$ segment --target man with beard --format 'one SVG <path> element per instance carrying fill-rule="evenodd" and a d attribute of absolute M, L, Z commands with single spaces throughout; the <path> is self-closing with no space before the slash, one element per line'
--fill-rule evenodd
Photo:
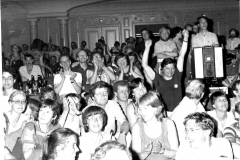
<path fill-rule="evenodd" d="M 187 50 L 188 42 L 187 44 L 188 38 L 189 36 L 188 31 L 184 30 L 183 31 L 184 38 L 182 47 L 180 51 L 180 55 L 176 64 L 174 59 L 170 58 L 165 58 L 161 64 L 161 70 L 162 74 L 161 75 L 157 72 L 153 72 L 155 71 L 147 64 L 148 60 L 148 54 L 150 49 L 151 43 L 151 41 L 146 41 L 146 45 L 142 61 L 142 65 L 146 74 L 153 82 L 157 90 L 162 96 L 167 111 L 173 111 L 174 109 L 179 103 L 182 99 L 182 89 L 181 82 L 183 69 L 184 59 Z"/>
<path fill-rule="evenodd" d="M 197 19 L 200 30 L 198 34 L 197 34 L 193 37 L 192 38 L 192 48 L 197 47 L 214 46 L 218 47 L 219 45 L 218 40 L 216 34 L 208 31 L 208 21 L 209 21 L 207 17 L 206 16 L 202 16 Z"/>
<path fill-rule="evenodd" d="M 72 69 L 73 72 L 76 72 L 81 73 L 82 77 L 82 85 L 83 91 L 84 89 L 87 93 L 89 90 L 89 85 L 88 85 L 91 77 L 89 76 L 91 71 L 91 73 L 92 73 L 94 69 L 93 65 L 89 65 L 91 64 L 87 63 L 88 59 L 88 56 L 85 50 L 82 50 L 77 53 L 77 59 L 79 63 L 74 67 Z"/>
<path fill-rule="evenodd" d="M 162 61 L 166 58 L 171 58 L 173 59 L 178 56 L 177 47 L 175 43 L 170 38 L 170 29 L 167 27 L 162 27 L 159 31 L 160 40 L 159 41 L 155 43 L 154 51 L 154 55 L 152 55 L 157 57 L 157 62 L 158 62 L 156 67 L 155 70 L 157 73 L 161 73 L 161 65 Z"/>
<path fill-rule="evenodd" d="M 109 97 L 111 93 L 110 91 L 110 87 L 107 83 L 102 81 L 98 81 L 92 85 L 90 92 L 90 94 L 92 101 L 82 112 L 83 112 L 90 106 L 98 106 L 103 108 L 106 112 L 108 117 L 107 124 L 104 130 L 104 134 L 108 134 L 112 132 L 117 134 L 114 135 L 118 137 L 115 138 L 121 139 L 126 143 L 125 139 L 127 134 L 129 130 L 129 124 L 126 119 L 120 107 L 115 101 L 111 100 L 109 100 Z M 116 128 L 116 123 L 115 123 L 117 120 L 117 131 Z"/>
<path fill-rule="evenodd" d="M 235 29 L 231 29 L 229 32 L 230 35 L 228 40 L 227 41 L 226 49 L 228 50 L 228 53 L 235 53 L 235 49 L 237 48 L 240 43 L 240 38 L 238 38 L 239 34 L 239 32 Z"/>

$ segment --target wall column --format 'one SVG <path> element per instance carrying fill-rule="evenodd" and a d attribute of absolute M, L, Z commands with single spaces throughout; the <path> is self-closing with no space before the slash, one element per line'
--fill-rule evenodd
<path fill-rule="evenodd" d="M 60 20 L 59 21 L 60 23 L 60 47 L 62 48 L 64 46 L 68 47 L 69 46 L 69 42 L 68 37 L 69 39 L 68 34 L 68 17 L 60 17 L 56 19 Z"/>
<path fill-rule="evenodd" d="M 29 21 L 30 31 L 30 45 L 36 37 L 37 39 L 38 37 L 37 24 L 38 18 L 30 18 L 32 19 L 27 19 L 28 23 Z"/>

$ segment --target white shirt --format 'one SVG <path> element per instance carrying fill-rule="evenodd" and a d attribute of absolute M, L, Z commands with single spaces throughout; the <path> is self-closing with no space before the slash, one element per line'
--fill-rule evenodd
<path fill-rule="evenodd" d="M 71 93 L 73 93 L 77 94 L 77 93 L 73 86 L 72 85 L 71 81 L 70 80 L 71 75 L 65 75 L 66 78 L 65 79 L 64 83 L 60 92 L 59 91 L 59 96 Z M 54 77 L 54 86 L 59 84 L 61 82 L 62 78 L 60 74 L 56 74 Z M 78 83 L 82 83 L 82 77 L 81 73 L 73 72 L 77 74 L 76 78 L 75 76 L 75 81 Z"/>
<path fill-rule="evenodd" d="M 217 37 L 215 33 L 209 32 L 208 31 L 204 34 L 206 35 L 204 35 L 200 32 L 196 35 L 193 37 L 192 38 L 192 47 L 195 48 L 193 47 L 198 47 L 211 46 L 219 44 L 218 41 Z"/>
<path fill-rule="evenodd" d="M 233 159 L 233 155 L 231 146 L 229 141 L 223 138 L 217 138 L 211 137 L 211 145 L 212 146 L 198 149 L 193 149 L 188 142 L 182 143 L 181 143 L 179 148 L 178 148 L 175 160 L 231 160 Z"/>
<path fill-rule="evenodd" d="M 35 80 L 39 79 L 38 78 L 38 75 L 44 76 L 42 74 L 41 68 L 37 65 L 33 65 L 33 67 L 30 75 L 27 71 L 27 67 L 25 66 L 21 66 L 19 70 L 21 76 L 23 81 L 31 80 L 31 76 L 33 75 Z"/>
<path fill-rule="evenodd" d="M 227 41 L 226 49 L 233 50 L 235 50 L 236 46 L 237 48 L 240 43 L 240 38 L 236 38 L 232 39 L 230 37 Z"/>
<path fill-rule="evenodd" d="M 185 127 L 183 123 L 184 122 L 184 118 L 188 116 L 189 114 L 197 112 L 205 112 L 205 110 L 201 103 L 199 102 L 197 106 L 187 97 L 185 96 L 179 104 L 173 111 L 171 115 L 171 119 L 175 122 L 179 138 L 180 142 L 181 143 L 185 141 L 185 136 L 186 138 L 185 131 Z"/>
<path fill-rule="evenodd" d="M 226 122 L 224 126 L 222 126 L 220 121 L 217 117 L 216 112 L 215 110 L 211 111 L 206 112 L 211 116 L 217 121 L 218 125 L 218 129 L 223 133 L 223 130 L 227 127 L 231 126 L 231 125 L 237 121 L 235 119 L 232 112 L 227 112 L 227 118 Z"/>

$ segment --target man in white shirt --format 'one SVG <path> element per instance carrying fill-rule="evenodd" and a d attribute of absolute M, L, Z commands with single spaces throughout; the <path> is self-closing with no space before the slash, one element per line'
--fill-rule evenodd
<path fill-rule="evenodd" d="M 176 160 L 232 160 L 233 158 L 233 154 L 231 146 L 229 141 L 223 138 L 214 138 L 213 135 L 215 126 L 214 119 L 206 113 L 202 112 L 202 113 L 197 112 L 187 116 L 184 121 L 187 142 L 181 143 L 176 155 Z"/>
<path fill-rule="evenodd" d="M 54 88 L 56 93 L 61 97 L 70 93 L 80 94 L 81 92 L 82 79 L 82 75 L 81 74 L 76 72 L 72 72 L 70 67 L 71 65 L 70 57 L 67 55 L 62 55 L 60 58 L 60 66 L 63 67 L 63 72 L 59 72 L 61 73 L 55 75 L 54 78 Z"/>
<path fill-rule="evenodd" d="M 193 80 L 188 83 L 188 84 L 185 91 L 186 91 L 186 95 L 176 108 L 173 111 L 171 115 L 171 119 L 175 122 L 178 133 L 179 138 L 180 142 L 181 143 L 185 141 L 185 135 L 183 122 L 185 117 L 192 113 L 199 112 L 205 112 L 205 110 L 200 102 L 200 101 L 204 94 L 205 90 L 205 86 L 201 81 L 197 80 Z"/>
<path fill-rule="evenodd" d="M 206 29 L 208 29 L 208 18 L 206 16 L 202 16 L 198 18 L 198 21 L 200 30 L 198 34 L 193 37 L 192 38 L 192 48 L 197 47 L 214 46 L 219 46 L 218 39 L 215 33 L 210 32 Z"/>
<path fill-rule="evenodd" d="M 228 40 L 227 41 L 226 49 L 228 50 L 228 53 L 235 53 L 235 49 L 237 48 L 240 43 L 240 38 L 238 38 L 239 34 L 239 32 L 235 29 L 231 29 L 229 32 L 230 35 Z"/>
<path fill-rule="evenodd" d="M 42 73 L 41 69 L 39 65 L 33 65 L 34 59 L 34 57 L 32 55 L 28 54 L 25 55 L 26 65 L 19 68 L 19 72 L 21 76 L 21 78 L 23 82 L 29 80 L 31 80 L 31 76 L 34 76 L 34 79 L 37 80 L 38 76 L 39 75 L 43 76 Z"/>

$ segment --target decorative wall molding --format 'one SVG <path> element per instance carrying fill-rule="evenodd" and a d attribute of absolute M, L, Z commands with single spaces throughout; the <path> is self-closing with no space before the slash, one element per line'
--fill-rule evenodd
<path fill-rule="evenodd" d="M 107 25 L 120 24 L 120 16 L 112 16 L 104 17 L 98 16 L 100 17 L 88 17 L 80 18 L 80 24 L 85 26 L 88 25 L 86 26 L 91 25 Z"/>

